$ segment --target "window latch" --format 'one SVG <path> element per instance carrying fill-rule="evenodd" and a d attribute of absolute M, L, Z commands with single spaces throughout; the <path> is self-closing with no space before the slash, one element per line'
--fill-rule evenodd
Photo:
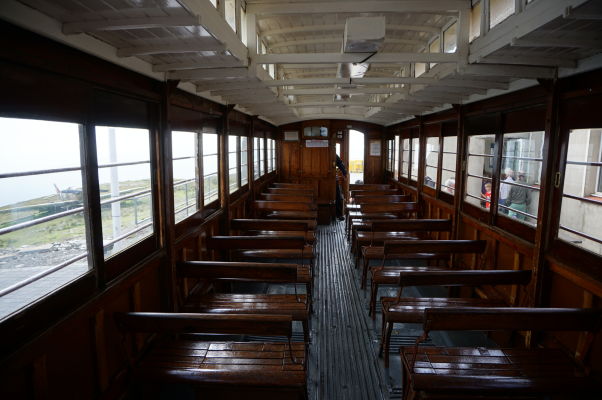
<path fill-rule="evenodd" d="M 561 175 L 560 172 L 556 172 L 555 176 L 554 183 L 555 188 L 559 188 L 560 186 L 560 179 Z"/>

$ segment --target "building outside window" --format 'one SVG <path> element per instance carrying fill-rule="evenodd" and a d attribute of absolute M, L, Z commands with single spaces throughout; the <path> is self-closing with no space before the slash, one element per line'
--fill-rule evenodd
<path fill-rule="evenodd" d="M 428 137 L 426 142 L 425 165 L 425 172 L 424 185 L 432 188 L 436 188 L 437 184 L 438 167 L 439 159 L 439 137 Z"/>
<path fill-rule="evenodd" d="M 244 136 L 241 136 L 240 141 L 240 162 L 241 186 L 247 185 L 248 181 L 248 138 Z"/>
<path fill-rule="evenodd" d="M 417 181 L 418 177 L 418 172 L 419 164 L 418 166 L 419 158 L 419 147 L 420 143 L 418 138 L 412 138 L 411 141 L 412 148 L 411 153 L 411 175 L 410 177 L 412 181 Z"/>
<path fill-rule="evenodd" d="M 562 190 L 562 199 L 558 237 L 562 240 L 599 255 L 602 253 L 602 129 L 575 129 L 570 132 Z"/>
<path fill-rule="evenodd" d="M 475 135 L 469 137 L 468 144 L 468 152 L 466 174 L 465 201 L 476 206 L 481 207 L 489 212 L 491 207 L 492 180 L 495 156 L 495 135 Z"/>
<path fill-rule="evenodd" d="M 394 154 L 393 163 L 394 173 L 394 177 L 397 181 L 399 178 L 399 155 L 400 145 L 399 141 L 400 139 L 399 135 L 396 135 L 394 139 Z"/>
<path fill-rule="evenodd" d="M 455 184 L 457 149 L 457 136 L 443 137 L 443 151 L 442 158 L 440 190 L 449 194 L 454 195 L 455 193 Z"/>
<path fill-rule="evenodd" d="M 410 139 L 407 139 L 407 138 L 402 140 L 402 155 L 401 172 L 401 176 L 405 178 L 408 178 L 409 171 L 410 149 Z"/>

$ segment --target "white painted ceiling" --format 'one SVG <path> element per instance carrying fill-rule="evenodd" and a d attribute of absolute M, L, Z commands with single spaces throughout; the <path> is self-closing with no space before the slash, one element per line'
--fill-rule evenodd
<path fill-rule="evenodd" d="M 86 38 L 110 47 L 116 62 L 134 69 L 146 68 L 155 79 L 179 80 L 181 87 L 222 103 L 233 104 L 246 113 L 259 116 L 276 124 L 316 118 L 344 118 L 388 125 L 407 118 L 511 89 L 517 81 L 555 78 L 560 70 L 569 72 L 602 51 L 602 0 L 515 0 L 516 12 L 489 30 L 486 9 L 479 36 L 469 43 L 471 0 L 231 0 L 246 10 L 248 47 L 241 41 L 243 26 L 236 32 L 224 21 L 222 4 L 216 8 L 206 0 L 4 0 L 0 6 L 0 17 L 81 48 Z M 360 16 L 386 16 L 385 45 L 376 53 L 341 53 L 346 19 Z M 455 22 L 457 47 L 454 53 L 443 53 L 443 42 L 437 52 L 428 52 L 432 42 Z M 336 77 L 339 64 L 366 61 L 369 67 L 363 78 Z M 256 36 L 265 45 L 265 54 L 256 54 Z M 44 17 L 58 25 L 59 33 L 42 23 Z M 275 80 L 262 66 L 274 64 Z M 418 77 L 415 71 L 430 62 L 434 62 Z M 489 4 L 489 0 L 481 0 L 481 7 Z M 95 53 L 94 45 L 85 50 Z"/>

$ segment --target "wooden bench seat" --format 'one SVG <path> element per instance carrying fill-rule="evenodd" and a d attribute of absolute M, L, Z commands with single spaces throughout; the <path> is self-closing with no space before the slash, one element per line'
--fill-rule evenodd
<path fill-rule="evenodd" d="M 392 189 L 391 185 L 389 184 L 349 184 L 349 189 L 350 191 L 355 190 L 383 190 Z"/>
<path fill-rule="evenodd" d="M 231 231 L 237 232 L 239 234 L 248 235 L 277 236 L 302 236 L 306 238 L 306 243 L 311 244 L 315 243 L 315 231 L 316 221 L 302 220 L 286 220 L 264 219 L 233 219 L 230 224 Z"/>
<path fill-rule="evenodd" d="M 422 260 L 449 261 L 452 255 L 461 254 L 484 254 L 488 242 L 481 240 L 408 240 L 404 241 L 386 241 L 383 246 L 363 247 L 362 254 L 364 258 L 363 271 L 363 285 L 365 285 L 365 276 L 369 266 L 369 261 L 375 259 L 383 261 L 381 265 L 370 268 L 371 275 L 370 314 L 375 319 L 376 300 L 379 287 L 385 285 L 398 285 L 399 272 L 409 272 L 408 266 L 394 267 L 384 266 L 384 260 Z"/>
<path fill-rule="evenodd" d="M 284 219 L 317 219 L 317 207 L 315 203 L 297 202 L 271 201 L 263 200 L 256 200 L 253 204 L 254 209 L 258 217 Z"/>
<path fill-rule="evenodd" d="M 429 232 L 451 232 L 452 226 L 452 221 L 448 219 L 394 219 L 390 220 L 368 220 L 360 226 L 358 226 L 352 240 L 352 251 L 356 257 L 356 265 L 361 253 L 362 246 L 381 246 L 385 241 L 389 240 L 428 239 Z"/>
<path fill-rule="evenodd" d="M 419 210 L 418 203 L 412 202 L 402 202 L 398 203 L 366 204 L 360 204 L 360 209 L 356 211 L 350 211 L 348 214 L 346 224 L 348 238 L 353 237 L 354 229 L 354 223 L 359 220 L 372 220 L 395 219 L 414 217 L 416 217 Z"/>
<path fill-rule="evenodd" d="M 587 350 L 578 346 L 574 356 L 570 356 L 560 349 L 548 348 L 497 348 L 475 347 L 425 347 L 414 346 L 400 348 L 403 370 L 404 399 L 473 399 L 556 398 L 597 399 L 602 391 L 600 383 L 591 378 L 579 364 L 587 355 Z M 489 308 L 470 307 L 464 308 L 425 309 L 423 320 L 424 338 L 433 330 L 468 330 L 491 331 L 497 330 L 520 331 L 530 330 L 539 331 L 579 331 L 596 332 L 600 329 L 602 313 L 599 309 L 490 308 Z"/>
<path fill-rule="evenodd" d="M 270 193 L 277 194 L 297 195 L 310 196 L 314 196 L 314 190 L 312 189 L 307 189 L 287 188 L 283 188 L 273 187 L 266 190 Z"/>
<path fill-rule="evenodd" d="M 260 198 L 261 200 L 274 201 L 300 202 L 310 203 L 314 203 L 315 200 L 313 195 L 303 195 L 283 194 L 265 193 L 261 193 Z"/>
<path fill-rule="evenodd" d="M 276 188 L 283 188 L 296 189 L 313 190 L 313 185 L 309 183 L 294 183 L 274 182 L 276 183 L 272 183 L 272 186 Z"/>
<path fill-rule="evenodd" d="M 120 328 L 126 331 L 165 334 L 195 333 L 216 334 L 244 334 L 268 336 L 283 336 L 288 338 L 288 343 L 262 342 L 246 342 L 204 341 L 190 340 L 184 337 L 162 337 L 153 341 L 140 360 L 131 360 L 133 380 L 146 387 L 145 397 L 155 398 L 157 385 L 168 384 L 188 385 L 195 391 L 195 398 L 218 398 L 231 399 L 244 397 L 250 399 L 307 399 L 306 385 L 307 381 L 305 362 L 306 350 L 304 343 L 292 343 L 292 321 L 291 316 L 258 315 L 173 314 L 165 313 L 118 313 L 114 315 Z"/>
<path fill-rule="evenodd" d="M 381 297 L 383 314 L 382 319 L 382 334 L 380 351 L 384 353 L 385 368 L 389 366 L 389 352 L 391 333 L 395 323 L 422 323 L 425 309 L 429 308 L 456 307 L 502 307 L 507 305 L 502 299 L 465 298 L 431 298 L 427 297 L 417 298 L 402 297 L 403 287 L 414 286 L 470 286 L 493 285 L 525 285 L 529 283 L 531 278 L 531 271 L 497 270 L 454 270 L 452 271 L 408 271 L 399 273 L 399 289 L 397 297 Z"/>
<path fill-rule="evenodd" d="M 201 291 L 194 291 L 185 300 L 181 306 L 181 311 L 185 312 L 251 314 L 291 315 L 293 320 L 302 322 L 305 340 L 309 342 L 309 316 L 311 309 L 311 281 L 302 275 L 303 282 L 299 282 L 299 266 L 294 264 L 265 263 L 218 262 L 214 261 L 186 261 L 177 263 L 177 270 L 179 278 L 198 278 L 211 284 L 217 281 L 234 281 L 297 284 L 302 283 L 306 286 L 306 294 L 298 294 L 295 285 L 295 294 L 220 293 Z"/>
<path fill-rule="evenodd" d="M 214 236 L 207 239 L 207 248 L 227 253 L 226 256 L 232 261 L 237 260 L 242 261 L 250 259 L 265 259 L 308 260 L 311 267 L 313 267 L 315 257 L 313 245 L 307 245 L 304 237 L 283 237 L 261 236 Z"/>

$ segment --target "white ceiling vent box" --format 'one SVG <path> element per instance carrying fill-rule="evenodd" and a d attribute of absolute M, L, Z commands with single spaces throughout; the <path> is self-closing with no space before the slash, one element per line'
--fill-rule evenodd
<path fill-rule="evenodd" d="M 363 17 L 349 18 L 346 20 L 344 36 L 344 52 L 349 53 L 354 53 L 361 52 L 365 53 L 376 52 L 382 47 L 385 37 L 385 16 L 377 17 Z"/>

